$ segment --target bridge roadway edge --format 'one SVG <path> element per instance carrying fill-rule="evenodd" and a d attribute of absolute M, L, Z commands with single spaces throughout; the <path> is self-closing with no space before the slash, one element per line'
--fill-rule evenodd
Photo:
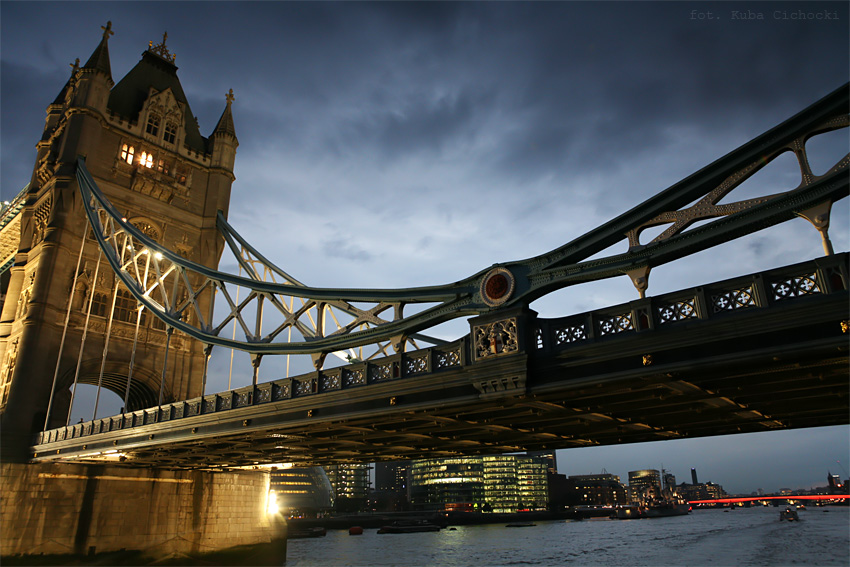
<path fill-rule="evenodd" d="M 151 468 L 131 468 L 115 465 L 67 463 L 1 463 L 0 474 L 3 502 L 0 511 L 0 555 L 5 563 L 13 563 L 16 556 L 53 556 L 73 556 L 75 562 L 119 552 L 136 556 L 136 560 L 155 561 L 168 557 L 201 556 L 240 546 L 259 546 L 265 555 L 254 557 L 251 564 L 281 565 L 285 560 L 286 540 L 285 523 L 278 523 L 266 513 L 269 475 L 262 471 L 180 471 Z"/>

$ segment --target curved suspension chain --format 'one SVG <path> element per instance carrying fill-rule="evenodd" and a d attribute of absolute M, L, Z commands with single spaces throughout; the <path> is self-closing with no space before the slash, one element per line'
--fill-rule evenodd
<path fill-rule="evenodd" d="M 323 354 L 389 341 L 396 347 L 422 330 L 454 318 L 482 313 L 497 308 L 523 305 L 565 286 L 639 272 L 647 276 L 651 268 L 788 220 L 816 206 L 832 203 L 848 195 L 848 154 L 821 176 L 812 175 L 804 143 L 812 136 L 848 126 L 848 85 L 843 86 L 793 117 L 620 216 L 557 249 L 534 258 L 496 265 L 453 284 L 403 289 L 340 289 L 307 287 L 267 260 L 231 227 L 219 212 L 216 226 L 248 277 L 233 276 L 190 261 L 154 242 L 126 220 L 105 198 L 86 168 L 84 159 L 78 159 L 77 176 L 85 210 L 101 249 L 120 280 L 141 303 L 165 323 L 207 344 L 224 346 L 256 354 Z M 796 189 L 774 195 L 723 205 L 717 202 L 786 150 L 794 153 L 801 168 L 801 183 Z M 640 244 L 640 232 L 648 227 L 668 223 L 670 227 L 648 244 Z M 591 260 L 587 258 L 621 241 L 628 241 L 628 252 Z M 264 312 L 268 309 L 281 321 L 270 330 L 263 331 Z M 222 336 L 222 330 L 232 322 L 245 338 L 231 339 Z M 250 290 L 246 298 L 236 301 L 232 292 L 238 286 Z M 422 311 L 404 316 L 405 305 L 424 304 Z M 282 340 L 284 331 L 295 331 L 301 340 Z M 713 218 L 717 220 L 688 230 L 692 222 Z M 335 324 L 326 326 L 327 315 Z M 216 295 L 219 309 L 212 308 Z"/>

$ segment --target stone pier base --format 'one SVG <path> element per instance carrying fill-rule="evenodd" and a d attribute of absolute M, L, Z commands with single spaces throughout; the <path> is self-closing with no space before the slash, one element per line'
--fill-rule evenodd
<path fill-rule="evenodd" d="M 237 546 L 268 544 L 283 535 L 266 514 L 269 475 L 262 471 L 212 472 L 128 468 L 115 465 L 1 463 L 0 468 L 0 555 L 7 557 L 19 555 L 87 555 L 136 550 L 153 558 L 179 554 L 196 555 L 214 552 Z M 282 565 L 285 555 L 276 562 Z"/>

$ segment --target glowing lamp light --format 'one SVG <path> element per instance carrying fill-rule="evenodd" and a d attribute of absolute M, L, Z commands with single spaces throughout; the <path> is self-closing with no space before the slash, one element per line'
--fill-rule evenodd
<path fill-rule="evenodd" d="M 163 257 L 163 255 L 159 252 L 155 252 L 154 254 L 154 258 L 157 260 L 161 260 Z"/>
<path fill-rule="evenodd" d="M 270 491 L 268 500 L 267 509 L 267 515 L 275 515 L 279 513 L 280 509 L 277 500 L 276 494 L 274 491 Z"/>

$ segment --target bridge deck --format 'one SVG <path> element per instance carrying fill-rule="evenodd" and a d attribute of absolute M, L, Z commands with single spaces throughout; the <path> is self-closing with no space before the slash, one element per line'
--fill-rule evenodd
<path fill-rule="evenodd" d="M 52 430 L 39 434 L 32 449 L 34 460 L 122 459 L 126 464 L 200 468 L 280 462 L 323 464 L 341 461 L 370 461 L 567 448 L 842 424 L 850 422 L 848 398 L 848 257 L 847 253 L 555 320 L 539 319 L 528 310 L 498 311 L 471 321 L 473 333 L 449 345 L 387 357 L 372 363 L 361 363 Z M 480 340 L 494 329 L 510 340 L 503 345 Z"/>

